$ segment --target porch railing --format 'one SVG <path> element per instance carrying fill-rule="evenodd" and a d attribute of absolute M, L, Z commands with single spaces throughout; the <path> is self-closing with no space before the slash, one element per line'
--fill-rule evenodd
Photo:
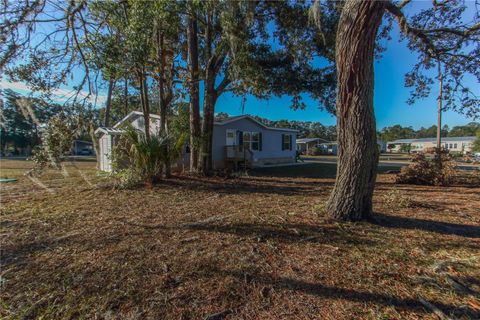
<path fill-rule="evenodd" d="M 239 161 L 248 161 L 252 164 L 253 156 L 253 152 L 248 148 L 243 147 L 245 146 L 239 145 L 234 145 L 232 146 L 225 146 L 225 158 L 226 160 Z"/>

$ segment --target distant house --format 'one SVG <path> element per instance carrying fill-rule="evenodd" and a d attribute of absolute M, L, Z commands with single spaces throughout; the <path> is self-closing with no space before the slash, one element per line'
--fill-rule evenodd
<path fill-rule="evenodd" d="M 263 165 L 295 162 L 296 150 L 296 135 L 298 131 L 293 129 L 269 127 L 249 116 L 230 117 L 214 123 L 212 152 L 214 169 L 220 169 L 231 166 L 237 166 L 242 163 L 251 167 L 263 166 Z M 129 124 L 141 131 L 145 130 L 143 114 L 135 111 L 131 113 L 111 128 L 100 127 L 94 132 L 101 135 L 99 139 L 100 157 L 100 169 L 104 171 L 111 171 L 111 153 L 117 137 L 124 133 L 123 126 Z M 160 130 L 160 117 L 152 114 L 150 118 L 150 130 L 153 135 L 158 134 Z M 181 161 L 183 165 L 188 166 L 189 157 L 187 154 L 190 148 L 186 147 Z"/>
<path fill-rule="evenodd" d="M 316 146 L 322 151 L 320 152 L 324 154 L 337 155 L 338 153 L 338 142 L 334 141 L 321 143 Z M 382 153 L 386 152 L 386 143 L 380 140 L 377 140 L 378 150 Z"/>
<path fill-rule="evenodd" d="M 389 152 L 405 152 L 409 151 L 414 153 L 419 152 L 425 152 L 437 147 L 436 138 L 421 138 L 419 139 L 400 139 L 392 141 L 387 143 L 387 147 Z M 457 152 L 465 154 L 472 151 L 473 143 L 477 137 L 473 136 L 467 137 L 442 137 L 441 142 L 441 147 L 452 152 Z"/>
<path fill-rule="evenodd" d="M 297 150 L 302 153 L 306 153 L 307 152 L 313 148 L 317 147 L 319 144 L 328 142 L 329 141 L 319 138 L 300 138 L 302 139 L 297 139 L 296 142 Z"/>

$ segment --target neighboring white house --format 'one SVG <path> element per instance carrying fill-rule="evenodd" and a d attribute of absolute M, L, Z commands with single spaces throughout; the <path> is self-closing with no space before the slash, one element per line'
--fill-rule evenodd
<path fill-rule="evenodd" d="M 332 142 L 326 142 L 318 144 L 317 146 L 320 150 L 321 153 L 331 155 L 337 155 L 338 153 L 338 142 L 334 141 L 330 141 Z M 378 150 L 379 148 L 380 153 L 382 153 L 386 152 L 386 144 L 385 142 L 381 140 L 377 140 Z"/>
<path fill-rule="evenodd" d="M 313 148 L 317 147 L 317 146 L 322 143 L 326 143 L 329 141 L 319 138 L 301 138 L 296 140 L 297 150 L 302 153 L 307 152 Z"/>
<path fill-rule="evenodd" d="M 229 166 L 236 166 L 242 163 L 252 167 L 281 163 L 290 163 L 295 162 L 296 152 L 296 135 L 298 131 L 294 129 L 269 127 L 249 116 L 243 116 L 231 117 L 219 122 L 214 122 L 212 153 L 214 169 L 220 169 Z M 111 153 L 117 136 L 124 133 L 122 126 L 129 123 L 138 130 L 145 130 L 143 115 L 141 112 L 132 112 L 111 128 L 100 127 L 95 132 L 101 135 L 99 139 L 100 157 L 100 169 L 104 171 L 111 171 Z M 150 130 L 152 134 L 158 134 L 160 127 L 160 117 L 152 114 L 150 118 Z M 183 155 L 183 165 L 188 166 L 188 155 Z M 189 148 L 185 148 L 187 153 Z"/>
<path fill-rule="evenodd" d="M 436 138 L 421 138 L 419 139 L 400 139 L 392 141 L 387 143 L 389 152 L 402 152 L 402 146 L 409 146 L 410 152 L 416 153 L 417 152 L 425 152 L 432 149 L 437 147 Z M 465 137 L 442 137 L 441 142 L 441 147 L 452 152 L 466 153 L 471 152 L 473 144 L 476 138 L 475 136 Z"/>

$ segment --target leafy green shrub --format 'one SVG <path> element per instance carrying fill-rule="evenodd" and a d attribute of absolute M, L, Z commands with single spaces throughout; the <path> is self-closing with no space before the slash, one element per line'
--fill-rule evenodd
<path fill-rule="evenodd" d="M 455 175 L 455 165 L 451 157 L 448 153 L 442 152 L 441 155 L 441 162 L 436 159 L 429 159 L 422 153 L 414 154 L 411 160 L 411 164 L 402 168 L 400 173 L 396 176 L 396 183 L 427 185 L 448 185 L 452 183 Z"/>
<path fill-rule="evenodd" d="M 161 135 L 152 135 L 149 140 L 144 133 L 128 126 L 125 133 L 119 137 L 114 146 L 112 152 L 113 177 L 118 181 L 117 186 L 121 188 L 129 188 L 144 181 L 148 186 L 158 181 L 161 177 L 164 165 L 172 162 L 180 156 L 182 147 L 185 141 L 185 137 L 175 138 L 174 136 L 165 134 Z"/>

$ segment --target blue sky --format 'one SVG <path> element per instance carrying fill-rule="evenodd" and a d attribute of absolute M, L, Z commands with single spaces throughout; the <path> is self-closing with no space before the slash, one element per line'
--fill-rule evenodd
<path fill-rule="evenodd" d="M 406 41 L 398 42 L 400 33 L 396 23 L 391 33 L 392 39 L 383 44 L 388 49 L 382 54 L 382 58 L 375 62 L 375 88 L 374 103 L 377 121 L 377 128 L 399 124 L 416 128 L 430 126 L 436 123 L 436 112 L 437 104 L 436 100 L 437 86 L 433 88 L 431 97 L 417 101 L 415 105 L 409 105 L 405 102 L 409 96 L 409 88 L 404 88 L 404 76 L 417 60 L 417 56 L 407 48 Z M 290 96 L 274 97 L 268 100 L 259 100 L 253 97 L 248 96 L 244 105 L 244 113 L 256 115 L 273 120 L 285 119 L 307 121 L 318 121 L 325 125 L 333 125 L 336 121 L 335 117 L 318 108 L 318 102 L 305 96 L 306 110 L 290 110 Z M 231 115 L 237 115 L 242 114 L 242 98 L 225 92 L 217 101 L 216 112 L 225 112 Z M 443 117 L 443 123 L 452 126 L 465 124 L 473 120 L 452 111 L 446 111 Z M 10 83 L 4 79 L 0 79 L 0 88 L 11 88 L 22 93 L 27 93 L 28 89 L 25 85 L 18 83 Z M 429 2 L 416 1 L 410 4 L 410 13 L 430 4 Z M 466 84 L 476 93 L 480 95 L 480 84 L 474 79 L 470 79 Z M 59 101 L 68 95 L 71 90 L 67 87 L 58 90 Z M 101 104 L 105 101 L 103 92 L 96 102 Z M 81 78 L 78 73 L 75 78 Z M 469 5 L 474 5 L 473 1 Z"/>
<path fill-rule="evenodd" d="M 426 127 L 436 124 L 437 114 L 437 102 L 436 97 L 438 92 L 437 85 L 433 87 L 430 97 L 418 101 L 413 106 L 406 103 L 409 96 L 410 88 L 404 88 L 404 76 L 417 61 L 417 55 L 408 49 L 406 41 L 399 42 L 400 34 L 398 26 L 395 22 L 391 33 L 392 39 L 383 41 L 383 45 L 387 48 L 380 59 L 375 62 L 375 80 L 374 103 L 377 122 L 377 128 L 399 124 L 403 126 L 411 126 L 415 128 Z M 308 98 L 304 100 L 307 106 L 306 110 L 290 110 L 290 97 L 273 98 L 269 100 L 259 100 L 253 97 L 247 97 L 244 109 L 245 113 L 257 115 L 273 120 L 285 119 L 307 121 L 317 121 L 327 125 L 334 125 L 337 119 L 325 111 L 319 110 L 317 101 Z M 236 97 L 230 94 L 224 94 L 217 101 L 216 112 L 225 112 L 232 115 L 237 115 L 242 113 L 242 98 Z M 448 111 L 443 114 L 443 123 L 452 126 L 465 124 L 474 120 L 454 112 Z M 409 6 L 407 14 L 411 14 L 423 8 L 428 8 L 432 4 L 427 1 L 413 1 Z M 474 92 L 480 95 L 480 84 L 474 79 L 470 79 L 465 83 Z M 474 6 L 474 2 L 467 1 L 467 6 Z M 472 14 L 473 10 L 466 14 Z"/>

